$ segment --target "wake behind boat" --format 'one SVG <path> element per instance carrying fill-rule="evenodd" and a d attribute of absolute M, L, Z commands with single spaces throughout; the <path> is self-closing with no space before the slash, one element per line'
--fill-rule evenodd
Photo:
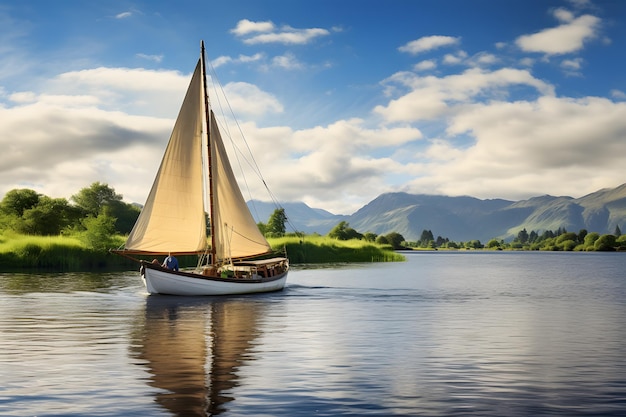
<path fill-rule="evenodd" d="M 201 53 L 156 177 L 146 202 L 123 248 L 112 252 L 128 257 L 139 256 L 157 256 L 198 254 L 199 258 L 198 266 L 193 270 L 178 271 L 165 268 L 157 262 L 141 261 L 141 276 L 149 293 L 177 295 L 220 295 L 265 292 L 283 290 L 290 264 L 286 255 L 277 256 L 259 229 L 246 204 L 230 164 L 207 91 L 204 42 L 201 42 Z M 207 238 L 207 220 L 209 227 L 209 238 Z"/>

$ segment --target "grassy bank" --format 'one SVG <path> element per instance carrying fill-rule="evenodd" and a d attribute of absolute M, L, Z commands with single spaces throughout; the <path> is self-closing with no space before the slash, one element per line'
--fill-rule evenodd
<path fill-rule="evenodd" d="M 6 271 L 24 269 L 41 269 L 59 271 L 83 271 L 103 269 L 119 269 L 136 267 L 133 263 L 123 258 L 104 252 L 89 249 L 78 237 L 56 236 L 31 236 L 8 232 L 0 236 L 0 271 Z"/>
<path fill-rule="evenodd" d="M 304 263 L 326 263 L 349 262 L 388 262 L 405 261 L 404 256 L 392 250 L 391 246 L 387 245 L 379 245 L 374 243 L 357 240 L 353 240 L 343 241 L 321 236 L 307 236 L 303 238 L 293 237 L 287 237 L 268 239 L 274 249 L 280 249 L 286 247 L 287 253 L 292 264 Z"/>
<path fill-rule="evenodd" d="M 105 252 L 89 249 L 79 237 L 57 236 L 30 236 L 8 232 L 0 236 L 0 271 L 8 271 L 24 269 L 38 269 L 58 271 L 77 271 L 125 269 L 137 269 L 136 263 L 125 258 Z M 340 241 L 319 236 L 308 236 L 303 239 L 292 237 L 279 238 L 269 240 L 274 249 L 286 248 L 292 264 L 305 263 L 368 262 L 404 261 L 404 257 L 394 251 L 389 247 L 356 240 Z M 195 266 L 195 256 L 179 258 L 182 264 Z M 123 237 L 118 237 L 119 243 L 123 243 Z"/>

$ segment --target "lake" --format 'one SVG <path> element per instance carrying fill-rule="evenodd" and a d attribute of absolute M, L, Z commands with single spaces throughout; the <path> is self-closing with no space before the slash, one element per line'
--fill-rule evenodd
<path fill-rule="evenodd" d="M 407 254 L 407 262 L 399 263 L 293 267 L 284 292 L 249 296 L 190 298 L 146 295 L 137 273 L 0 274 L 0 416 L 361 416 L 368 415 L 391 416 L 626 416 L 626 253 L 483 252 L 426 252 Z"/>

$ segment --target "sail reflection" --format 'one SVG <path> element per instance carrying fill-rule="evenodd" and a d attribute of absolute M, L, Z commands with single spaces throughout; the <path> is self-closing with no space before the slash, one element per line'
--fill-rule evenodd
<path fill-rule="evenodd" d="M 230 299 L 151 296 L 147 298 L 143 322 L 136 332 L 133 350 L 136 357 L 143 360 L 151 375 L 150 385 L 160 390 L 154 396 L 159 405 L 177 416 L 215 416 L 226 410 L 226 404 L 234 399 L 231 390 L 239 385 L 238 368 L 255 359 L 250 351 L 254 340 L 261 334 L 256 325 L 264 307 L 263 303 L 248 298 Z"/>

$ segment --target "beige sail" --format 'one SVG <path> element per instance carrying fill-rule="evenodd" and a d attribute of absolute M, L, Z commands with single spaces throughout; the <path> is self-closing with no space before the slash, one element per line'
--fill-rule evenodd
<path fill-rule="evenodd" d="M 203 190 L 202 143 L 202 127 L 204 116 L 204 100 L 201 64 L 198 62 L 157 175 L 145 205 L 125 245 L 126 250 L 154 253 L 180 252 L 194 252 L 203 251 L 207 246 Z"/>
<path fill-rule="evenodd" d="M 238 186 L 226 153 L 213 111 L 211 111 L 209 136 L 211 145 L 214 195 L 214 204 L 212 218 L 215 237 L 215 251 L 217 260 L 246 257 L 271 252 L 271 247 L 260 231 L 250 212 Z"/>

